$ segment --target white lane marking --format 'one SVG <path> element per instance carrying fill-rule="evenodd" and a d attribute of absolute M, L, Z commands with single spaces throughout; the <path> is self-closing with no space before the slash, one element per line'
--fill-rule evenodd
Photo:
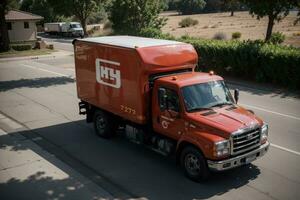
<path fill-rule="evenodd" d="M 275 114 L 289 118 L 297 120 L 300 120 L 300 118 L 298 117 L 297 117 L 290 115 L 285 114 L 273 111 L 258 107 L 249 105 L 247 104 L 239 104 L 246 107 L 248 107 L 253 108 L 259 110 L 267 112 L 274 114 Z"/>
<path fill-rule="evenodd" d="M 281 146 L 271 143 L 270 145 L 273 147 L 286 151 L 300 156 L 300 152 L 295 151 Z"/>
<path fill-rule="evenodd" d="M 56 72 L 44 69 L 32 66 L 31 65 L 21 64 L 23 66 L 30 68 L 35 69 L 46 72 L 61 76 L 72 78 L 74 77 L 68 76 L 68 75 Z"/>

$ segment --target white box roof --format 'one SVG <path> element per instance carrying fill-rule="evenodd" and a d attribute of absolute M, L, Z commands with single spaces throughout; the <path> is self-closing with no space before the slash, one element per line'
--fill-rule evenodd
<path fill-rule="evenodd" d="M 102 37 L 94 37 L 82 39 L 78 39 L 78 41 L 84 41 L 97 43 L 110 45 L 124 47 L 128 48 L 132 48 L 149 47 L 154 46 L 169 45 L 184 44 L 184 43 L 176 41 L 157 39 L 140 37 L 130 36 L 106 36 Z"/>

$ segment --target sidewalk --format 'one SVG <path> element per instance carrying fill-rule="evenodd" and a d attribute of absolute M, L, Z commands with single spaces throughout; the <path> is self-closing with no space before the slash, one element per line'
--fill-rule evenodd
<path fill-rule="evenodd" d="M 54 58 L 58 57 L 69 56 L 73 55 L 73 52 L 66 51 L 62 50 L 56 50 L 56 51 L 50 54 L 44 55 L 32 56 L 16 57 L 4 58 L 0 58 L 0 62 L 7 62 L 12 61 L 27 60 L 39 59 L 48 58 Z"/>
<path fill-rule="evenodd" d="M 110 194 L 90 180 L 83 176 L 48 152 L 43 149 L 34 142 L 34 140 L 39 140 L 42 138 L 34 138 L 31 140 L 24 137 L 18 132 L 25 131 L 21 125 L 14 121 L 6 117 L 0 113 L 0 199 L 73 199 L 114 199 Z"/>

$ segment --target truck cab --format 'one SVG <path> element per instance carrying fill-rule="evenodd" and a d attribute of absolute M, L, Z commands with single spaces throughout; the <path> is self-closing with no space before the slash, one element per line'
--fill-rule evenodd
<path fill-rule="evenodd" d="M 62 25 L 62 32 L 70 36 L 76 37 L 77 36 L 83 37 L 84 36 L 84 32 L 82 27 L 80 23 L 78 22 L 67 22 Z"/>
<path fill-rule="evenodd" d="M 188 146 L 189 150 L 183 154 L 181 162 L 185 167 L 186 173 L 191 179 L 205 178 L 208 174 L 204 171 L 221 171 L 233 168 L 242 165 L 247 164 L 264 155 L 268 150 L 269 144 L 267 140 L 268 132 L 268 126 L 261 119 L 254 115 L 252 111 L 247 110 L 237 104 L 238 98 L 238 90 L 235 91 L 235 98 L 233 98 L 223 79 L 212 72 L 208 73 L 190 72 L 161 78 L 156 80 L 153 90 L 154 94 L 152 97 L 152 119 L 154 131 L 160 133 L 177 142 L 176 150 L 178 155 L 182 155 L 182 151 Z M 200 149 L 198 156 L 195 149 Z M 202 173 L 200 174 L 202 168 Z"/>

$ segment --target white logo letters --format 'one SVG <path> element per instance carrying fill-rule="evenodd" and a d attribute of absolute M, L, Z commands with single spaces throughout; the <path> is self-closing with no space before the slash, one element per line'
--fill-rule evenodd
<path fill-rule="evenodd" d="M 120 67 L 120 63 L 112 61 L 96 58 L 96 79 L 98 83 L 109 86 L 115 88 L 120 88 L 121 86 L 121 79 L 120 70 L 115 69 L 110 67 L 107 67 L 103 66 L 103 63 L 107 63 L 107 64 L 116 66 Z"/>

